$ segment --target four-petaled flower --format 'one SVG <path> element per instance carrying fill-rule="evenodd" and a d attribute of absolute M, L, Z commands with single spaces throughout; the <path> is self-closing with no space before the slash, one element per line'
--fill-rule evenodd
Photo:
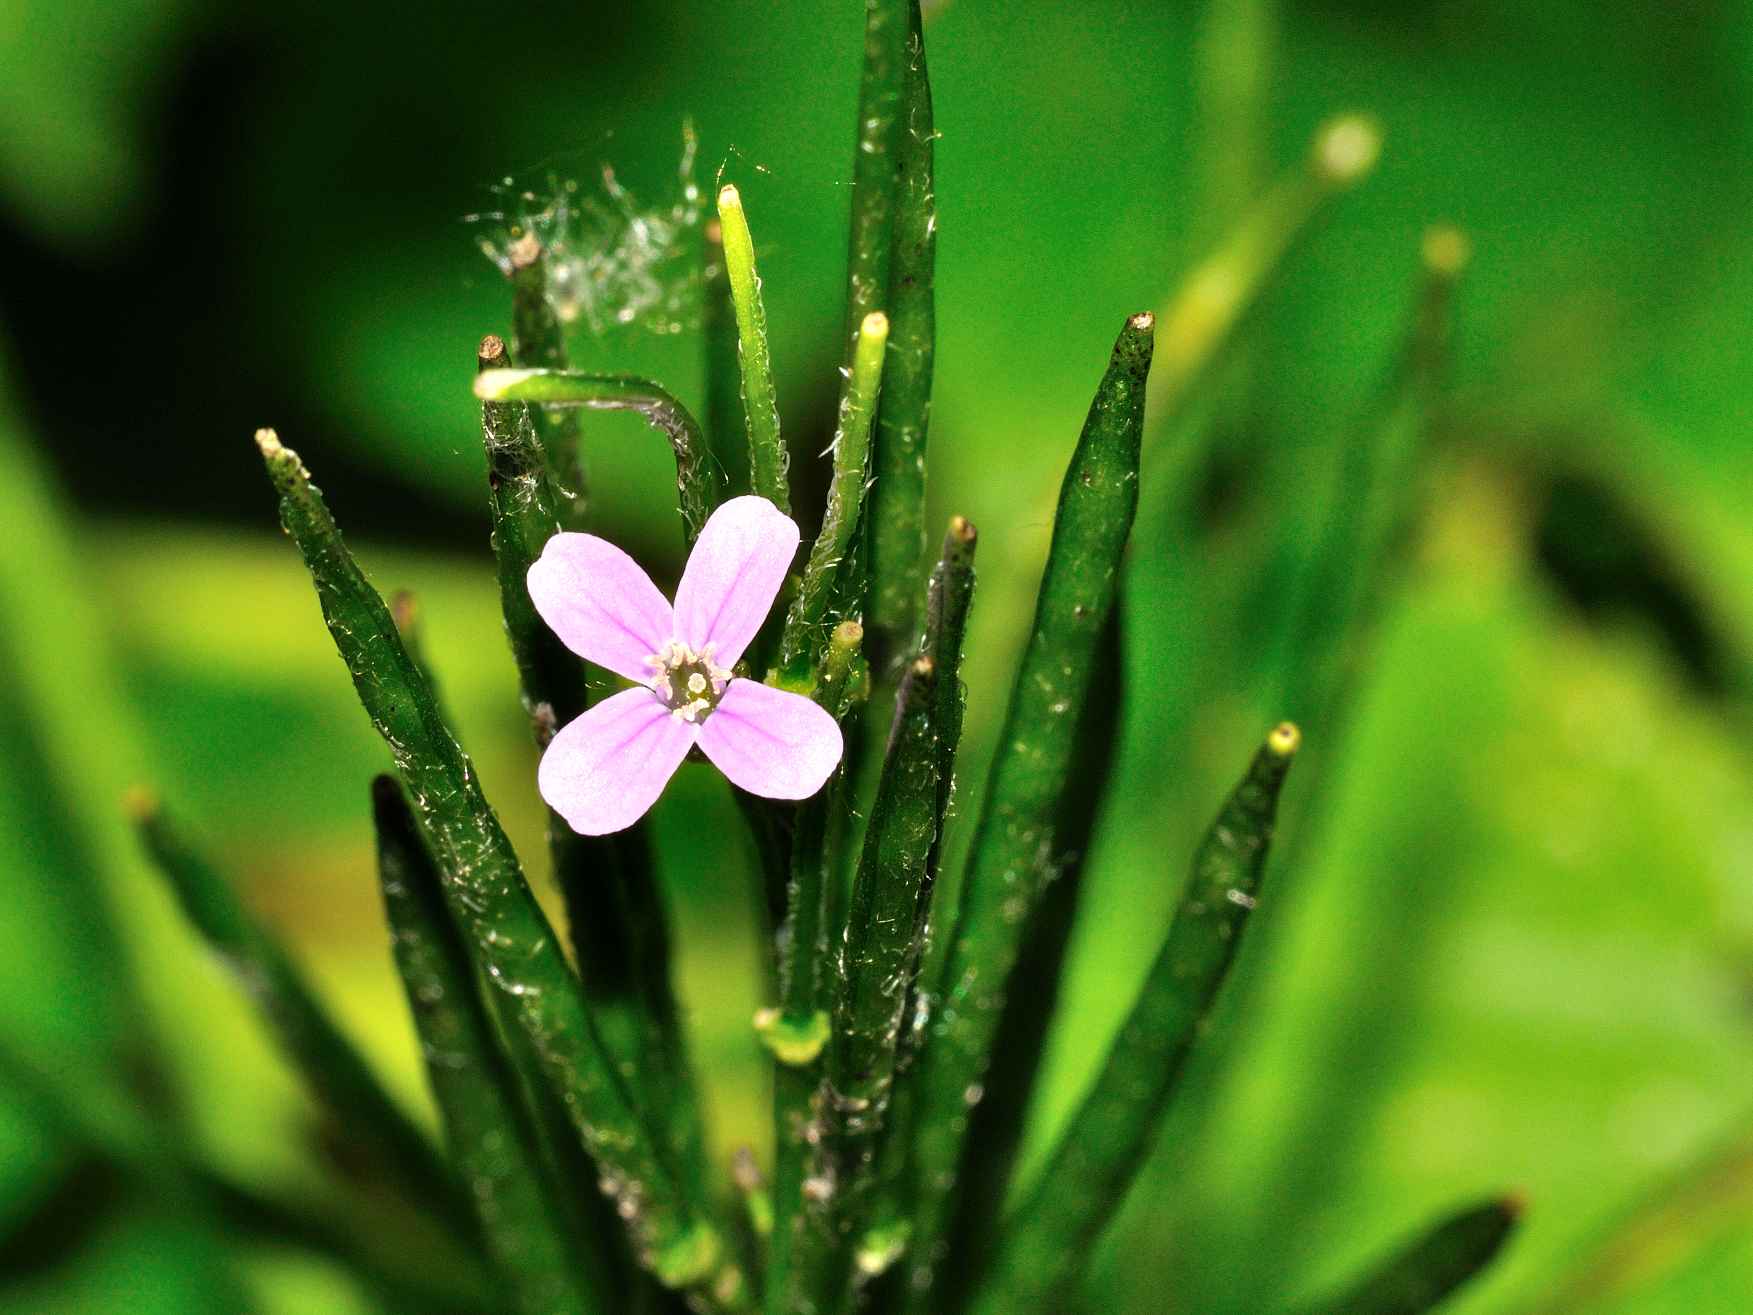
<path fill-rule="evenodd" d="M 640 685 L 603 699 L 558 732 L 540 761 L 537 784 L 544 800 L 579 833 L 598 836 L 628 828 L 650 808 L 694 745 L 735 784 L 754 794 L 780 799 L 805 799 L 821 788 L 841 758 L 844 743 L 835 718 L 810 699 L 731 673 L 761 626 L 786 577 L 800 538 L 796 524 L 765 498 L 744 495 L 724 503 L 709 517 L 689 557 L 672 608 L 642 568 L 620 548 L 592 534 L 554 534 L 527 574 L 529 596 L 541 616 L 571 651 Z"/>

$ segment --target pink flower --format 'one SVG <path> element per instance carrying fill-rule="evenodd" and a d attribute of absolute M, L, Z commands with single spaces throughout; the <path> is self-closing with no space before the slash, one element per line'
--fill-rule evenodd
<path fill-rule="evenodd" d="M 581 834 L 604 835 L 632 826 L 653 804 L 694 745 L 734 783 L 752 793 L 776 799 L 805 799 L 821 788 L 843 755 L 842 735 L 833 717 L 809 698 L 731 674 L 765 619 L 790 567 L 800 536 L 795 523 L 764 498 L 745 495 L 726 502 L 708 519 L 690 555 L 672 607 L 637 563 L 617 546 L 591 534 L 557 533 L 528 572 L 528 592 L 537 611 L 565 644 L 582 657 L 639 684 L 597 703 L 558 732 L 539 763 L 538 784 L 543 799 Z"/>

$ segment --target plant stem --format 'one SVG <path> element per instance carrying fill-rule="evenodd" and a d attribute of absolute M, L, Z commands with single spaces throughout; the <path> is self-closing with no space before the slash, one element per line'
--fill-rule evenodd
<path fill-rule="evenodd" d="M 1087 1097 L 1068 1123 L 1034 1188 L 1002 1228 L 1000 1247 L 973 1311 L 978 1315 L 1043 1310 L 1080 1268 L 1147 1160 L 1153 1137 L 1235 956 L 1247 920 L 1257 902 L 1280 791 L 1301 737 L 1287 722 L 1273 730 L 1201 843 L 1166 939 Z"/>
<path fill-rule="evenodd" d="M 675 454 L 679 508 L 683 523 L 685 545 L 690 548 L 720 499 L 722 485 L 698 422 L 672 394 L 652 381 L 633 376 L 594 374 L 572 370 L 492 369 L 476 374 L 475 395 L 485 402 L 525 402 L 543 406 L 635 411 L 666 436 Z"/>
<path fill-rule="evenodd" d="M 396 963 L 407 994 L 433 1094 L 442 1117 L 453 1162 L 469 1188 L 488 1248 L 526 1315 L 604 1310 L 569 1263 L 567 1240 L 556 1226 L 560 1207 L 540 1163 L 535 1134 L 520 1101 L 518 1082 L 494 1034 L 462 938 L 445 910 L 440 880 L 395 779 L 385 776 L 374 782 L 373 795 L 380 878 Z"/>
<path fill-rule="evenodd" d="M 1121 560 L 1136 509 L 1146 381 L 1151 361 L 1154 318 L 1146 312 L 1127 319 L 1065 475 L 1031 635 L 1021 660 L 965 871 L 959 909 L 920 1063 L 910 1185 L 915 1233 L 908 1293 L 914 1309 L 929 1309 L 934 1251 L 950 1220 L 968 1107 L 982 1096 L 981 1080 L 1030 911 L 1056 871 L 1058 855 L 1053 828 L 1069 778 L 1077 724 L 1087 697 L 1102 630 L 1116 597 Z"/>
<path fill-rule="evenodd" d="M 737 187 L 727 185 L 719 192 L 718 203 L 725 266 L 736 323 L 742 399 L 752 491 L 773 503 L 789 515 L 788 456 L 781 433 L 765 311 L 752 238 Z"/>
<path fill-rule="evenodd" d="M 480 972 L 508 998 L 517 1025 L 525 1031 L 625 1219 L 642 1262 L 670 1287 L 707 1287 L 718 1273 L 722 1250 L 716 1231 L 695 1202 L 686 1198 L 670 1159 L 632 1104 L 593 1030 L 580 984 L 568 967 L 547 917 L 536 902 L 498 819 L 482 794 L 476 772 L 436 709 L 430 688 L 403 648 L 387 610 L 352 558 L 301 460 L 265 429 L 255 437 L 279 496 L 282 523 L 298 545 L 313 578 L 328 627 L 372 722 L 387 742 L 415 810 L 421 833 L 443 875 L 446 903 L 465 936 Z"/>
<path fill-rule="evenodd" d="M 878 310 L 865 318 L 858 337 L 854 361 L 840 405 L 839 420 L 833 444 L 834 471 L 822 526 L 808 557 L 798 594 L 787 615 L 780 642 L 779 667 L 788 683 L 811 689 L 819 679 L 829 635 L 823 630 L 842 568 L 853 546 L 868 478 L 869 439 L 881 382 L 889 329 L 887 318 Z"/>
<path fill-rule="evenodd" d="M 934 184 L 934 117 L 918 0 L 911 0 L 899 131 L 895 147 L 896 195 L 888 306 L 891 334 L 873 445 L 873 476 L 869 515 L 870 621 L 877 667 L 885 668 L 888 655 L 903 653 L 913 639 L 918 609 L 918 580 L 926 553 L 925 502 L 928 432 L 935 346 L 935 257 L 937 217 Z"/>

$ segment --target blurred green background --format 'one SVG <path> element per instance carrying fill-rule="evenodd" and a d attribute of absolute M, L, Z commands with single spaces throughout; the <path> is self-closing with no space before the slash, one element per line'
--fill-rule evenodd
<path fill-rule="evenodd" d="M 983 530 L 964 783 L 979 779 L 1047 540 L 1049 499 L 1121 317 L 1168 301 L 1181 276 L 1335 111 L 1370 111 L 1387 138 L 1376 175 L 1329 207 L 1161 450 L 1202 454 L 1200 514 L 1184 515 L 1149 468 L 1129 583 L 1117 787 L 1102 815 L 1026 1160 L 1074 1104 L 1153 953 L 1191 846 L 1276 707 L 1287 599 L 1329 504 L 1337 455 L 1371 411 L 1414 308 L 1423 229 L 1451 221 L 1472 240 L 1420 523 L 1402 551 L 1344 723 L 1307 726 L 1310 768 L 1292 781 L 1280 863 L 1208 1056 L 1095 1268 L 1088 1308 L 1141 1313 L 1260 1310 L 1326 1282 L 1456 1201 L 1513 1187 L 1529 1205 L 1514 1249 L 1455 1311 L 1741 1312 L 1753 1307 L 1753 534 L 1753 169 L 1753 8 L 1727 0 L 950 1 L 927 29 L 938 118 L 939 347 L 931 473 L 934 514 L 967 513 Z M 151 1147 L 171 1125 L 232 1174 L 280 1192 L 324 1194 L 308 1102 L 227 978 L 182 926 L 132 844 L 118 802 L 128 784 L 149 783 L 207 840 L 399 1092 L 426 1101 L 372 875 L 366 783 L 388 760 L 354 701 L 248 439 L 266 423 L 302 452 L 376 582 L 419 592 L 433 662 L 493 799 L 526 855 L 540 853 L 532 757 L 497 614 L 470 359 L 481 333 L 507 328 L 508 289 L 479 248 L 500 213 L 575 177 L 591 204 L 614 209 L 602 166 L 654 213 L 674 202 L 684 119 L 700 134 L 700 175 L 739 183 L 759 241 L 785 421 L 806 464 L 831 429 L 862 6 L 855 2 L 423 7 L 0 0 L 0 1310 L 372 1310 L 336 1269 L 293 1250 L 246 1243 L 226 1221 L 91 1162 L 88 1133 L 111 1122 Z M 721 1148 L 764 1140 L 762 1064 L 746 1022 L 760 1000 L 749 851 L 718 777 L 689 768 L 656 811 L 690 1014 Z M 674 576 L 676 540 L 668 451 L 634 418 L 588 422 L 602 531 Z M 578 328 L 575 364 L 649 374 L 700 400 L 696 291 L 685 264 L 658 262 L 631 324 Z"/>

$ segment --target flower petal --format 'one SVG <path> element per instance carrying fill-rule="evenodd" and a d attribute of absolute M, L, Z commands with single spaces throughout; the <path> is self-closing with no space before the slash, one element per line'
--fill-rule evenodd
<path fill-rule="evenodd" d="M 641 683 L 651 680 L 654 671 L 646 661 L 675 636 L 673 610 L 643 569 L 625 552 L 601 537 L 563 531 L 550 538 L 526 577 L 531 601 L 546 623 L 573 652 L 613 672 Z"/>
<path fill-rule="evenodd" d="M 699 726 L 698 743 L 707 756 L 734 784 L 754 794 L 777 799 L 806 799 L 820 789 L 841 759 L 843 746 L 841 731 L 832 716 L 809 698 L 743 678 L 731 679 L 717 707 Z"/>
<path fill-rule="evenodd" d="M 678 719 L 646 688 L 622 691 L 598 703 L 560 730 L 542 757 L 538 770 L 538 788 L 544 800 L 580 834 L 601 835 L 621 830 L 633 824 L 653 805 L 695 741 L 696 728 Z"/>
<path fill-rule="evenodd" d="M 712 642 L 715 662 L 726 669 L 734 665 L 764 622 L 785 579 L 801 538 L 796 524 L 767 499 L 749 494 L 723 503 L 708 520 L 695 543 L 676 594 L 675 606 L 677 637 L 697 650 Z"/>

